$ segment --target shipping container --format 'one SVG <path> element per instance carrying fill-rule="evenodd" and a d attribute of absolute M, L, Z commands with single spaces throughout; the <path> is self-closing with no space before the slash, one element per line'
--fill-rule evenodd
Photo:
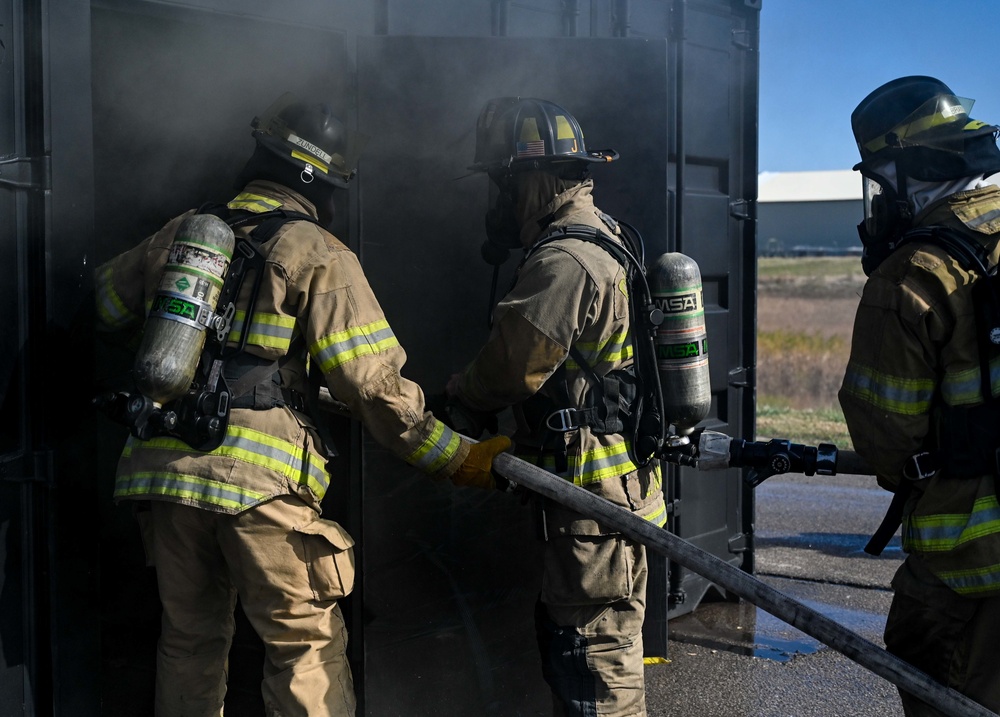
<path fill-rule="evenodd" d="M 580 121 L 589 148 L 616 148 L 622 159 L 594 170 L 597 206 L 640 229 L 648 257 L 679 250 L 696 259 L 703 275 L 711 367 L 712 412 L 703 425 L 737 436 L 753 438 L 759 0 L 284 0 L 0 0 L 0 244 L 3 344 L 0 359 L 0 715 L 150 715 L 160 606 L 130 506 L 111 501 L 115 464 L 127 433 L 90 407 L 93 394 L 127 376 L 131 347 L 93 337 L 93 268 L 191 207 L 231 198 L 235 176 L 252 149 L 249 121 L 282 92 L 329 99 L 346 122 L 369 137 L 356 180 L 340 198 L 335 233 L 356 252 L 409 359 L 403 373 L 434 394 L 471 358 L 488 333 L 492 268 L 480 259 L 488 180 L 471 172 L 478 111 L 496 96 L 541 97 L 565 106 Z M 537 520 L 530 501 L 434 483 L 389 454 L 348 417 L 328 415 L 340 455 L 324 514 L 344 524 L 357 540 L 358 582 L 344 606 L 351 637 L 349 652 L 363 715 L 547 715 L 550 702 L 536 653 L 532 613 L 539 589 Z M 752 573 L 752 497 L 736 470 L 702 473 L 671 466 L 665 471 L 670 531 Z M 706 579 L 652 556 L 645 640 L 647 656 L 667 656 L 669 619 L 726 596 Z M 232 650 L 227 715 L 261 715 L 261 646 L 243 618 Z M 501 290 L 510 280 L 513 258 L 498 277 Z"/>

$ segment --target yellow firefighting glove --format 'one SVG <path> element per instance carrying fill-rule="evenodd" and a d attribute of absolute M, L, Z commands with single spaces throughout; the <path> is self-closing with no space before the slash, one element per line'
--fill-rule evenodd
<path fill-rule="evenodd" d="M 497 482 L 491 471 L 493 458 L 511 447 L 511 440 L 507 436 L 500 435 L 477 443 L 471 443 L 468 455 L 455 473 L 451 476 L 451 480 L 454 484 L 462 486 L 470 486 L 487 489 L 496 488 Z"/>

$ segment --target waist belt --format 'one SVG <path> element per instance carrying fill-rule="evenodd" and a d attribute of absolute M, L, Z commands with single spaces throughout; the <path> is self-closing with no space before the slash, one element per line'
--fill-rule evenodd
<path fill-rule="evenodd" d="M 300 411 L 306 410 L 307 405 L 305 395 L 281 384 L 280 365 L 279 360 L 266 360 L 246 354 L 241 354 L 228 360 L 223 372 L 230 389 L 230 407 L 235 408 L 248 408 L 256 410 L 265 410 L 280 406 L 287 406 Z"/>

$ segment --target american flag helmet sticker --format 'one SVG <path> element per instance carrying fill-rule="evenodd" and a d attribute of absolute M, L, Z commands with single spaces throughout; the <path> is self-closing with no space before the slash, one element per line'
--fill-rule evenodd
<path fill-rule="evenodd" d="M 544 156 L 545 150 L 544 141 L 540 140 L 534 140 L 536 141 L 518 142 L 516 145 L 516 157 L 519 158 L 527 157 Z"/>

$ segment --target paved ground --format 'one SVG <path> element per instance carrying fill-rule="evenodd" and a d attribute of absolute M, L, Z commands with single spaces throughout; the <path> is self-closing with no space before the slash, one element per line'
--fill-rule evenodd
<path fill-rule="evenodd" d="M 748 603 L 703 603 L 693 614 L 670 621 L 670 664 L 647 666 L 647 704 L 650 717 L 900 717 L 902 713 L 895 687 L 846 657 Z M 880 520 L 890 497 L 870 477 L 850 476 L 818 477 L 776 476 L 756 488 L 756 560 L 758 577 L 764 582 L 842 624 L 881 648 L 886 613 L 891 600 L 890 579 L 902 559 L 897 537 L 879 559 L 863 554 L 863 547 Z"/>

